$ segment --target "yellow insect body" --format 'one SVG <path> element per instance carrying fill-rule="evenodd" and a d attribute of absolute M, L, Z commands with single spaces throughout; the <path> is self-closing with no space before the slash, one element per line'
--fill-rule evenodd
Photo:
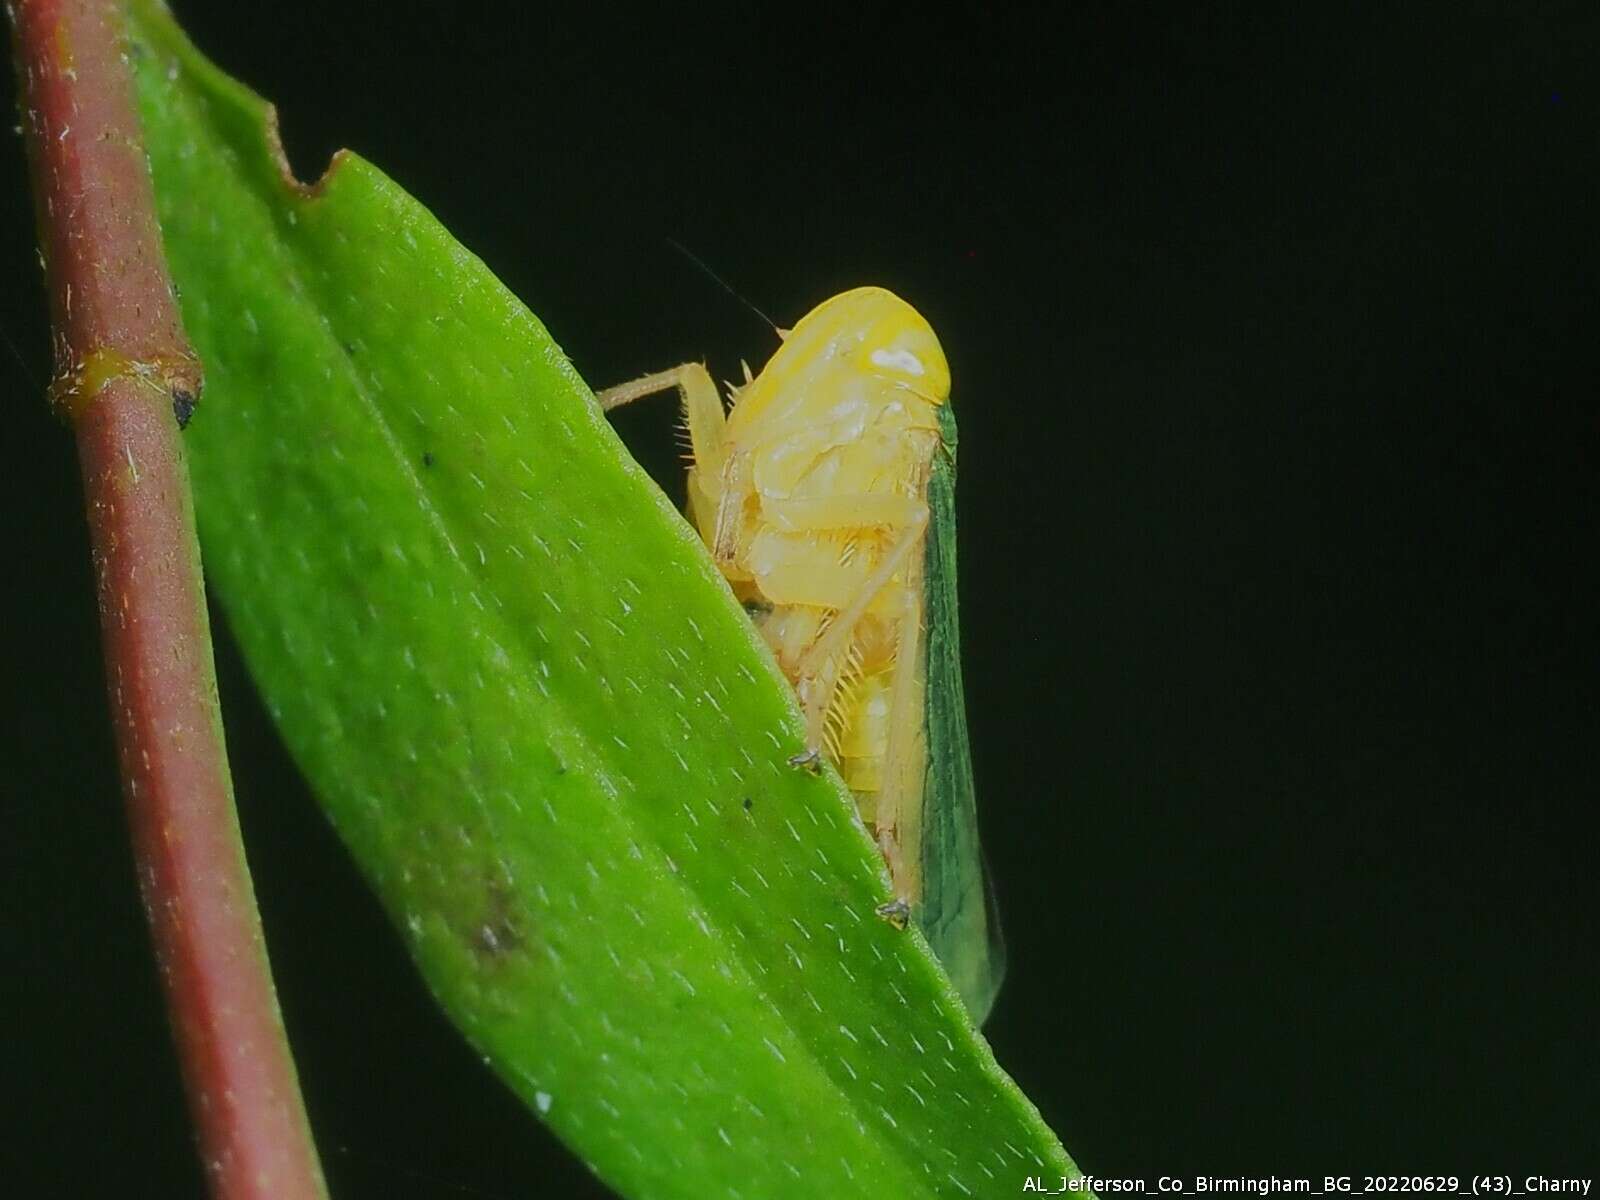
<path fill-rule="evenodd" d="M 914 905 L 921 897 L 920 820 L 927 756 L 923 725 L 927 681 L 924 668 L 923 538 L 928 526 L 927 483 L 941 440 L 937 409 L 951 392 L 948 364 L 932 328 L 912 307 L 882 288 L 858 288 L 825 301 L 798 323 L 760 375 L 736 389 L 727 414 L 705 369 L 694 363 L 600 393 L 605 409 L 675 385 L 683 391 L 694 458 L 688 481 L 689 513 L 723 571 L 754 615 L 805 710 L 810 754 L 826 751 L 853 792 L 888 862 L 897 894 Z"/>

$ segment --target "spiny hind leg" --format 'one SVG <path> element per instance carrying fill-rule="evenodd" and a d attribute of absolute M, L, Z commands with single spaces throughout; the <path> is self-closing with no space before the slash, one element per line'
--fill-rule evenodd
<path fill-rule="evenodd" d="M 921 546 L 929 515 L 925 505 L 917 503 L 913 520 L 907 523 L 896 540 L 873 571 L 850 596 L 842 597 L 839 609 L 826 631 L 801 658 L 795 669 L 794 681 L 802 700 L 806 724 L 807 756 L 820 752 L 826 719 L 838 682 L 840 667 L 859 623 L 876 597 L 889 585 L 896 573 L 914 561 L 913 552 Z M 920 574 L 907 571 L 908 579 Z"/>
<path fill-rule="evenodd" d="M 798 665 L 798 675 L 804 677 L 814 672 L 820 664 L 846 648 L 851 635 L 873 601 L 910 560 L 912 551 L 920 545 L 929 520 L 927 505 L 918 502 L 915 507 L 913 519 L 906 524 L 895 541 L 872 572 L 843 604 L 827 630 L 807 652 Z"/>
<path fill-rule="evenodd" d="M 674 368 L 653 373 L 597 393 L 596 400 L 604 412 L 655 394 L 672 390 L 679 392 L 687 424 L 694 461 L 691 484 L 691 509 L 699 513 L 702 499 L 709 504 L 711 513 L 720 514 L 724 475 L 729 451 L 723 404 L 715 384 L 705 366 L 699 363 L 686 363 Z M 708 544 L 715 545 L 715 520 L 703 526 L 696 522 Z"/>
<path fill-rule="evenodd" d="M 914 904 L 922 900 L 921 844 L 923 833 L 923 798 L 928 759 L 925 733 L 926 673 L 923 640 L 922 563 L 914 558 L 907 571 L 910 581 L 898 619 L 897 649 L 890 691 L 888 726 L 873 827 L 899 899 Z"/>

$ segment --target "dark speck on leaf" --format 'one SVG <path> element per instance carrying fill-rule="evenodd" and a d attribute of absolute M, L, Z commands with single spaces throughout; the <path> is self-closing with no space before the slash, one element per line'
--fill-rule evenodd
<path fill-rule="evenodd" d="M 488 961 L 499 960 L 521 949 L 525 942 L 510 913 L 503 913 L 493 920 L 482 923 L 473 934 L 471 944 L 481 959 Z"/>
<path fill-rule="evenodd" d="M 517 908 L 511 895 L 503 883 L 496 881 L 490 883 L 487 896 L 487 911 L 468 937 L 468 942 L 481 961 L 487 964 L 498 961 L 522 949 L 526 941 L 520 923 Z"/>
<path fill-rule="evenodd" d="M 197 396 L 186 390 L 178 389 L 172 392 L 173 412 L 180 431 L 186 428 L 197 406 Z"/>
<path fill-rule="evenodd" d="M 422 457 L 422 463 L 425 468 L 430 468 L 434 465 L 436 460 L 431 452 L 425 452 Z"/>
<path fill-rule="evenodd" d="M 753 807 L 753 800 L 749 797 L 745 797 L 742 803 L 745 811 L 750 811 Z"/>

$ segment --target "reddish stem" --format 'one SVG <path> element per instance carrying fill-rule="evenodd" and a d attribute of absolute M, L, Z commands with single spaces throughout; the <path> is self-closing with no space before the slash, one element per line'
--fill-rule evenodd
<path fill-rule="evenodd" d="M 164 260 L 123 39 L 122 7 L 108 0 L 16 0 L 8 6 L 15 33 L 22 108 L 52 310 L 56 369 L 53 397 L 73 425 L 80 453 L 111 701 L 133 846 L 197 1134 L 212 1194 L 227 1200 L 324 1197 L 325 1192 L 278 1009 L 231 795 L 180 426 L 199 395 L 200 366 L 186 343 Z"/>

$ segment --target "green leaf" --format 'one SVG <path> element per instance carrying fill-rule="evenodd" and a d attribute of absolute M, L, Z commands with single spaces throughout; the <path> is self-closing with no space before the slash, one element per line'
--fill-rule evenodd
<path fill-rule="evenodd" d="M 1026 1175 L 1076 1174 L 1058 1142 L 995 1062 L 921 938 L 873 915 L 890 894 L 883 866 L 840 782 L 786 765 L 804 743 L 791 692 L 692 531 L 626 453 L 547 330 L 422 207 L 366 161 L 344 153 L 312 189 L 288 181 L 267 105 L 200 57 L 155 2 L 134 3 L 134 47 L 163 228 L 189 329 L 206 362 L 207 390 L 187 436 L 207 567 L 269 708 L 333 822 L 383 899 L 441 1004 L 495 1069 L 601 1176 L 626 1195 L 659 1197 L 1014 1196 Z"/>

